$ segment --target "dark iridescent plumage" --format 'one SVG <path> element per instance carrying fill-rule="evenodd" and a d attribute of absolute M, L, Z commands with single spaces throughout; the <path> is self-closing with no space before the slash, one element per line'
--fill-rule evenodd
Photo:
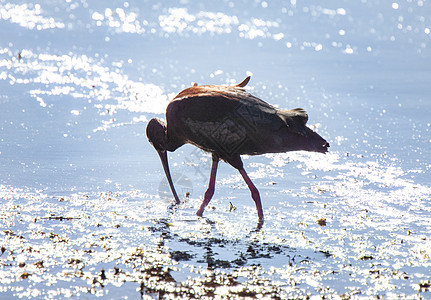
<path fill-rule="evenodd" d="M 205 207 L 209 202 L 214 192 L 215 178 L 218 160 L 222 159 L 238 169 L 249 187 L 257 207 L 259 218 L 263 221 L 263 214 L 261 206 L 259 193 L 244 170 L 240 155 L 244 154 L 253 155 L 301 150 L 326 153 L 329 145 L 323 138 L 306 126 L 308 119 L 306 111 L 300 108 L 285 110 L 279 109 L 246 92 L 243 88 L 248 82 L 251 77 L 247 77 L 243 82 L 235 86 L 218 86 L 214 85 L 194 86 L 186 89 L 179 93 L 169 104 L 166 112 L 167 126 L 159 120 L 151 119 L 147 127 L 147 135 L 150 141 L 159 153 L 174 196 L 177 202 L 180 202 L 171 181 L 167 161 L 166 151 L 174 151 L 185 143 L 190 143 L 213 154 L 213 163 L 209 187 L 206 193 L 205 198 L 197 214 L 201 216 Z"/>

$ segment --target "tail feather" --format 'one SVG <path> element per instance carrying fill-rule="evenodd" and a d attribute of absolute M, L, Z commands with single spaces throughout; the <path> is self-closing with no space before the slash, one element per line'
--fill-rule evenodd
<path fill-rule="evenodd" d="M 308 127 L 306 127 L 306 135 L 308 143 L 308 149 L 303 149 L 308 151 L 324 153 L 328 152 L 328 148 L 330 147 L 329 143 L 317 133 Z"/>

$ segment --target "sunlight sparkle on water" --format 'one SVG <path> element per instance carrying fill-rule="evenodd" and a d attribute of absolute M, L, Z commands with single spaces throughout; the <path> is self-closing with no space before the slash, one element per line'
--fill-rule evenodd
<path fill-rule="evenodd" d="M 17 84 L 40 83 L 44 85 L 37 89 L 33 89 L 28 92 L 39 102 L 42 107 L 46 107 L 50 97 L 61 95 L 71 95 L 75 98 L 82 99 L 95 99 L 94 107 L 98 108 L 102 115 L 108 114 L 112 115 L 122 110 L 137 112 L 149 112 L 160 113 L 164 111 L 169 97 L 157 86 L 153 84 L 146 84 L 129 80 L 126 75 L 119 74 L 102 65 L 93 58 L 89 58 L 85 55 L 79 56 L 64 55 L 60 56 L 43 53 L 36 55 L 33 51 L 24 49 L 21 54 L 25 61 L 17 63 L 16 72 L 13 77 L 3 71 L 1 76 L 8 76 L 12 82 Z M 0 61 L 0 65 L 8 65 L 7 57 Z M 2 53 L 9 53 L 6 48 Z M 78 112 L 74 109 L 73 113 Z"/>
<path fill-rule="evenodd" d="M 169 298 L 236 297 L 289 298 L 425 298 L 429 295 L 431 211 L 430 164 L 430 100 L 429 69 L 430 3 L 426 1 L 346 1 L 339 5 L 314 1 L 232 1 L 192 3 L 186 0 L 173 7 L 164 2 L 138 1 L 115 4 L 93 1 L 43 1 L 37 4 L 8 0 L 0 3 L 0 225 L 0 291 L 5 298 L 144 298 L 165 296 Z M 260 192 L 266 223 L 257 223 L 255 204 L 239 172 L 221 161 L 214 195 L 202 219 L 196 215 L 208 185 L 212 156 L 188 144 L 168 154 L 172 173 L 185 180 L 176 184 L 182 203 L 175 206 L 167 183 L 167 196 L 160 192 L 166 177 L 156 152 L 145 137 L 145 125 L 154 116 L 165 121 L 165 108 L 174 95 L 193 84 L 237 84 L 247 75 L 254 75 L 246 90 L 279 108 L 303 107 L 309 114 L 308 126 L 326 138 L 331 145 L 328 154 L 296 152 L 243 157 L 244 166 Z"/>
<path fill-rule="evenodd" d="M 55 19 L 51 17 L 43 17 L 43 11 L 38 3 L 34 5 L 28 4 L 17 5 L 13 4 L 7 3 L 5 4 L 0 4 L 0 19 L 9 20 L 13 23 L 16 23 L 23 27 L 33 30 L 33 29 L 42 30 L 57 28 L 62 29 L 65 27 L 65 24 L 61 22 L 55 21 Z"/>

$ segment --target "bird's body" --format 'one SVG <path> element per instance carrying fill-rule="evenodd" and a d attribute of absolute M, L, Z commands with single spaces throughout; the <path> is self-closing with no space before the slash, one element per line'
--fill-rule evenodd
<path fill-rule="evenodd" d="M 213 85 L 193 86 L 182 91 L 169 103 L 166 111 L 167 127 L 157 119 L 151 119 L 147 127 L 147 135 L 150 141 L 162 157 L 161 152 L 173 151 L 187 142 L 213 154 L 213 166 L 211 174 L 210 185 L 206 193 L 205 198 L 198 215 L 202 215 L 203 210 L 211 198 L 214 191 L 215 177 L 218 160 L 222 159 L 238 169 L 251 189 L 253 198 L 257 205 L 259 217 L 263 220 L 263 214 L 257 189 L 253 185 L 244 170 L 240 155 L 244 154 L 253 155 L 301 150 L 326 153 L 329 145 L 323 138 L 306 126 L 308 116 L 305 110 L 299 108 L 290 110 L 279 109 L 246 92 L 243 88 L 251 78 L 247 77 L 243 82 L 235 86 L 219 86 Z M 170 176 L 168 167 L 163 163 L 169 181 Z M 170 183 L 177 202 L 179 201 L 172 184 Z"/>

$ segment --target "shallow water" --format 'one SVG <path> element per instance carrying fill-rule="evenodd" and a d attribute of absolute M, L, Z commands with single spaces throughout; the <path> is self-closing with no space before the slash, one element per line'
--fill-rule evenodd
<path fill-rule="evenodd" d="M 431 271 L 430 230 L 431 106 L 430 2 L 425 1 L 381 2 L 362 1 L 354 4 L 344 0 L 327 7 L 315 1 L 278 4 L 263 1 L 214 3 L 115 1 L 105 4 L 71 0 L 61 3 L 46 1 L 36 4 L 0 1 L 0 298 L 21 297 L 47 298 L 104 296 L 114 298 L 257 296 L 280 298 L 321 295 L 346 297 L 429 298 Z M 193 84 L 231 84 L 239 81 L 252 74 L 248 90 L 266 101 L 283 108 L 303 107 L 309 112 L 309 121 L 332 145 L 327 155 L 298 152 L 243 158 L 247 172 L 261 192 L 266 223 L 259 229 L 254 204 L 240 175 L 224 162 L 219 165 L 215 195 L 202 219 L 195 216 L 209 179 L 211 157 L 192 146 L 184 146 L 168 156 L 183 203 L 174 207 L 158 157 L 145 135 L 145 126 L 151 117 L 163 118 L 166 105 L 180 90 Z"/>

